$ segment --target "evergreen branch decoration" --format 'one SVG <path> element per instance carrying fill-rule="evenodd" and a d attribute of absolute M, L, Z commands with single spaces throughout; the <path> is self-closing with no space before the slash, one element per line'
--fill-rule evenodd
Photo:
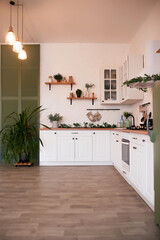
<path fill-rule="evenodd" d="M 143 82 L 145 83 L 152 80 L 152 81 L 157 82 L 155 81 L 160 81 L 160 74 L 154 74 L 150 76 L 151 75 L 145 74 L 144 73 L 144 77 L 138 76 L 140 77 L 134 78 L 133 78 L 130 80 L 125 81 L 122 86 L 127 85 L 125 86 L 130 87 L 130 84 L 135 83 L 139 83 L 137 82 L 143 83 Z M 139 90 L 146 92 L 147 92 L 147 89 L 145 88 L 139 88 Z"/>

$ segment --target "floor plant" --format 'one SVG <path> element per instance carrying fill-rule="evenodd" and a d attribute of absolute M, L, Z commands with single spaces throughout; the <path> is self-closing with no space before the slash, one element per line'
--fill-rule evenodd
<path fill-rule="evenodd" d="M 8 115 L 4 122 L 4 126 L 0 132 L 0 135 L 2 147 L 2 157 L 7 163 L 22 162 L 26 162 L 30 161 L 33 162 L 33 157 L 39 146 L 39 143 L 43 145 L 43 144 L 39 136 L 39 126 L 41 125 L 45 127 L 47 127 L 47 126 L 39 123 L 39 116 L 40 112 L 44 110 L 40 106 L 31 111 L 29 107 L 24 110 L 19 114 L 15 113 L 17 112 L 12 112 L 12 113 Z"/>

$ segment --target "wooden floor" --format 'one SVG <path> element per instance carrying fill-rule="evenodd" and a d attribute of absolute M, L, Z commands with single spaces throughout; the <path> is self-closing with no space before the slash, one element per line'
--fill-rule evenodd
<path fill-rule="evenodd" d="M 93 240 L 160 240 L 160 230 L 154 223 L 154 214 L 141 198 L 138 195 L 126 182 L 112 166 L 59 167 L 18 167 L 20 168 L 0 166 L 0 240 Z"/>

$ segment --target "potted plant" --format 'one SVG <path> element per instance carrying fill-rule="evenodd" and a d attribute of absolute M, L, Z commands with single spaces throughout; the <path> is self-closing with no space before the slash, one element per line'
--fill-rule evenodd
<path fill-rule="evenodd" d="M 77 89 L 76 92 L 77 97 L 80 98 L 82 94 L 82 91 L 79 89 Z"/>
<path fill-rule="evenodd" d="M 133 113 L 125 112 L 124 111 L 123 116 L 126 118 L 124 122 L 125 128 L 130 128 L 131 126 L 131 122 L 128 118 L 133 115 L 131 114 Z"/>
<path fill-rule="evenodd" d="M 5 161 L 9 163 L 20 162 L 24 163 L 25 162 L 33 162 L 33 156 L 39 146 L 39 142 L 43 146 L 42 140 L 39 137 L 38 131 L 39 125 L 49 128 L 45 125 L 41 124 L 37 122 L 38 118 L 40 112 L 44 110 L 40 106 L 31 111 L 30 112 L 30 108 L 26 108 L 22 113 L 18 114 L 14 112 L 7 116 L 6 120 L 5 118 L 5 123 L 6 123 L 0 132 L 1 141 L 3 148 L 2 147 L 3 150 L 2 155 Z"/>
<path fill-rule="evenodd" d="M 91 88 L 95 85 L 91 83 L 91 84 L 86 83 L 85 86 L 86 90 L 85 93 L 85 97 L 90 97 L 89 87 L 90 88 Z"/>
<path fill-rule="evenodd" d="M 54 75 L 54 78 L 58 81 L 56 82 L 61 82 L 63 78 L 63 76 L 62 75 L 58 73 L 59 74 Z"/>
<path fill-rule="evenodd" d="M 56 113 L 53 115 L 54 114 L 50 114 L 49 113 L 48 118 L 52 124 L 53 129 L 54 128 L 58 128 L 58 123 L 61 119 L 62 120 L 63 117 L 62 116 L 61 117 L 59 113 Z"/>

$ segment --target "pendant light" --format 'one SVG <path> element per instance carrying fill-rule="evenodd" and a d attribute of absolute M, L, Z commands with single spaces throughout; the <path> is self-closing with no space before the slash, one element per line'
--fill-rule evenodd
<path fill-rule="evenodd" d="M 23 4 L 22 7 L 22 48 L 19 53 L 18 56 L 19 59 L 23 60 L 27 59 L 27 54 L 24 48 L 23 43 Z"/>
<path fill-rule="evenodd" d="M 19 36 L 18 35 L 19 35 L 18 28 L 18 15 L 19 5 L 18 0 L 17 0 L 17 38 L 13 45 L 13 50 L 14 52 L 19 53 L 22 49 L 22 44 L 19 40 Z"/>
<path fill-rule="evenodd" d="M 12 6 L 16 4 L 15 3 L 14 1 L 10 1 L 10 25 L 8 33 L 7 33 L 5 42 L 10 45 L 13 45 L 16 40 L 15 34 L 14 34 L 12 26 Z"/>

